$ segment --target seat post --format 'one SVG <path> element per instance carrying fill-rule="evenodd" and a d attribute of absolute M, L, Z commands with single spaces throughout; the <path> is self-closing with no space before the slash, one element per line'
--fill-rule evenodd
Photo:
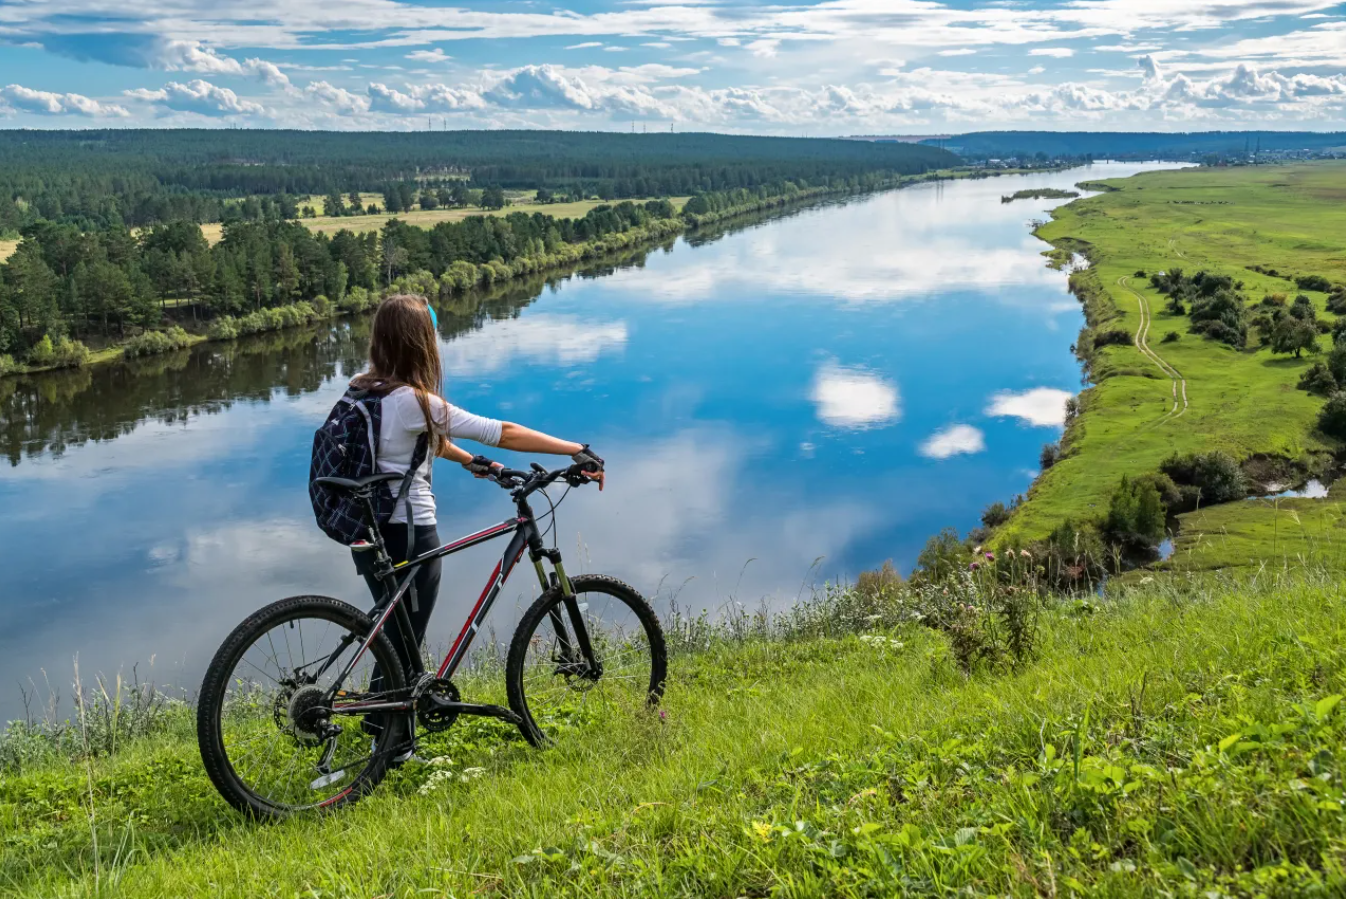
<path fill-rule="evenodd" d="M 369 533 L 375 548 L 375 557 L 376 561 L 375 574 L 380 580 L 393 570 L 391 560 L 387 553 L 385 543 L 377 523 L 377 515 L 370 492 L 360 492 L 359 498 L 364 506 Z"/>

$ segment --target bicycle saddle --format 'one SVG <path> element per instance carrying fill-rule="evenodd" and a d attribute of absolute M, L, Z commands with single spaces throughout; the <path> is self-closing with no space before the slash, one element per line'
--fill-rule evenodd
<path fill-rule="evenodd" d="M 378 473 L 361 478 L 353 479 L 348 479 L 332 477 L 322 477 L 314 479 L 314 483 L 354 492 L 364 491 L 380 483 L 400 480 L 405 477 L 405 473 Z"/>

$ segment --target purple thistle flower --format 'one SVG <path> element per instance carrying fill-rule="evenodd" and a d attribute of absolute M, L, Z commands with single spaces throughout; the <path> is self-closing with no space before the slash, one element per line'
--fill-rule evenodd
<path fill-rule="evenodd" d="M 993 553 L 989 551 L 985 553 L 985 558 L 990 561 L 994 561 L 995 557 Z"/>
<path fill-rule="evenodd" d="M 979 563 L 975 562 L 971 562 L 969 568 L 970 571 L 976 571 L 979 567 Z"/>

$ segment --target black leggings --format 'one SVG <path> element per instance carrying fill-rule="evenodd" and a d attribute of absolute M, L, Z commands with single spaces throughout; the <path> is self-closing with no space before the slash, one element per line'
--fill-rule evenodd
<path fill-rule="evenodd" d="M 419 650 L 422 646 L 431 615 L 437 600 L 441 573 L 441 559 L 436 559 L 419 566 L 410 591 L 402 602 L 409 615 L 413 631 L 411 644 Z M 404 524 L 390 523 L 383 528 L 383 535 L 390 558 L 396 563 L 407 558 L 407 529 Z M 375 600 L 382 600 L 385 586 L 372 574 L 375 558 L 373 551 L 351 552 L 358 572 L 363 576 Z M 414 532 L 413 555 L 419 555 L 439 547 L 440 543 L 436 525 L 415 525 Z M 404 657 L 406 641 L 399 638 L 399 631 L 393 630 L 389 635 L 406 665 L 412 661 Z M 398 619 L 396 615 L 389 620 L 389 626 L 396 628 Z M 375 669 L 374 682 L 382 681 Z"/>

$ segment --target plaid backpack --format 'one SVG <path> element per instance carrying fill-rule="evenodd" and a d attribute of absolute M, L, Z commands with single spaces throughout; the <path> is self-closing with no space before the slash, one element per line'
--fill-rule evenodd
<path fill-rule="evenodd" d="M 317 478 L 328 477 L 355 479 L 375 474 L 381 423 L 381 401 L 387 393 L 351 387 L 335 405 L 322 426 L 315 431 L 311 459 L 309 494 L 318 525 L 331 539 L 348 546 L 367 537 L 369 525 L 363 503 L 355 498 L 350 492 L 315 483 Z M 413 521 L 408 494 L 415 473 L 425 461 L 428 447 L 428 436 L 423 434 L 418 441 L 408 470 L 396 494 L 392 493 L 389 482 L 374 487 L 374 505 L 378 524 L 382 526 L 388 522 L 400 502 L 407 501 L 407 525 Z"/>

